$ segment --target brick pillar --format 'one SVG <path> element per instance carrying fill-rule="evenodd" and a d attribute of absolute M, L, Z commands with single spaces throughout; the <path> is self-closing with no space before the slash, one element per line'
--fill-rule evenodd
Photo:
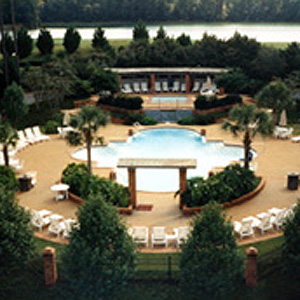
<path fill-rule="evenodd" d="M 150 91 L 151 93 L 155 93 L 155 75 L 154 73 L 150 75 Z"/>
<path fill-rule="evenodd" d="M 187 186 L 187 169 L 185 168 L 181 168 L 179 169 L 180 177 L 180 202 L 179 206 L 181 210 L 183 205 L 182 201 L 183 201 L 182 197 L 182 193 L 186 190 Z"/>
<path fill-rule="evenodd" d="M 246 268 L 245 275 L 246 285 L 249 286 L 256 286 L 257 284 L 257 263 L 258 251 L 257 249 L 253 247 L 250 247 L 246 249 Z"/>
<path fill-rule="evenodd" d="M 191 85 L 191 81 L 190 74 L 185 74 L 185 79 L 186 89 L 186 93 L 189 93 L 190 91 Z"/>
<path fill-rule="evenodd" d="M 117 175 L 118 174 L 114 171 L 111 171 L 109 174 L 109 179 L 113 181 L 116 181 Z"/>
<path fill-rule="evenodd" d="M 136 169 L 134 168 L 128 168 L 128 179 L 129 185 L 130 199 L 130 203 L 133 207 L 134 209 L 136 206 Z"/>
<path fill-rule="evenodd" d="M 42 253 L 43 257 L 44 277 L 45 281 L 45 285 L 49 286 L 55 284 L 57 280 L 57 271 L 56 256 L 56 252 L 55 248 L 51 247 L 45 247 Z"/>
<path fill-rule="evenodd" d="M 128 132 L 128 136 L 130 136 L 134 135 L 134 130 L 133 129 L 129 129 Z"/>

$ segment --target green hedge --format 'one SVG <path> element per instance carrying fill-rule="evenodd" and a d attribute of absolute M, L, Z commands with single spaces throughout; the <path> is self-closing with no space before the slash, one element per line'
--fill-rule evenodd
<path fill-rule="evenodd" d="M 118 95 L 116 96 L 101 96 L 98 101 L 98 105 L 102 105 L 100 104 L 107 105 L 122 108 L 134 110 L 138 110 L 142 108 L 143 101 L 141 97 L 131 97 L 122 95 Z"/>
<path fill-rule="evenodd" d="M 132 125 L 136 122 L 138 122 L 142 125 L 155 125 L 157 124 L 157 120 L 149 116 L 144 115 L 135 113 L 130 113 L 125 119 L 125 124 L 128 125 Z"/>
<path fill-rule="evenodd" d="M 17 179 L 14 171 L 8 167 L 4 166 L 0 166 L 0 188 L 1 186 L 3 187 L 5 191 L 10 191 L 14 192 L 18 190 L 19 188 L 19 182 Z"/>
<path fill-rule="evenodd" d="M 199 95 L 194 103 L 195 109 L 200 109 L 205 110 L 203 109 L 208 109 L 225 106 L 235 104 L 242 103 L 242 99 L 240 95 L 236 95 L 232 94 L 231 95 L 227 95 L 226 97 L 219 99 L 215 96 L 211 97 L 207 97 L 202 95 Z"/>
<path fill-rule="evenodd" d="M 230 202 L 254 190 L 258 185 L 260 181 L 260 178 L 256 177 L 253 172 L 238 165 L 235 165 L 227 167 L 221 172 L 206 179 L 206 180 L 201 177 L 195 177 L 188 180 L 187 189 L 183 194 L 183 203 L 190 207 L 195 207 L 202 206 L 212 201 L 222 204 L 223 203 Z"/>
<path fill-rule="evenodd" d="M 86 200 L 88 199 L 90 195 L 96 195 L 103 198 L 105 201 L 110 203 L 115 206 L 120 207 L 129 207 L 129 193 L 128 188 L 125 187 L 105 178 L 100 178 L 97 176 L 89 174 L 87 168 L 85 164 L 80 164 L 70 163 L 63 171 L 62 181 L 70 186 L 70 192 Z"/>

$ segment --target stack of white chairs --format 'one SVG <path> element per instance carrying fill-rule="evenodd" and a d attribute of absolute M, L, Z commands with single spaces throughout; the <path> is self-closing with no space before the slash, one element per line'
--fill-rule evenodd
<path fill-rule="evenodd" d="M 154 227 L 152 228 L 151 243 L 153 249 L 155 245 L 163 245 L 165 248 L 167 245 L 167 236 L 165 231 L 165 227 Z"/>
<path fill-rule="evenodd" d="M 192 91 L 194 93 L 201 91 L 200 90 L 200 81 L 195 81 Z"/>
<path fill-rule="evenodd" d="M 133 85 L 133 89 L 135 93 L 141 93 L 141 88 L 140 90 L 139 82 L 134 82 Z"/>
<path fill-rule="evenodd" d="M 161 92 L 161 83 L 158 81 L 156 81 L 155 84 L 155 91 L 157 92 Z"/>
<path fill-rule="evenodd" d="M 177 81 L 174 81 L 172 91 L 175 92 L 179 92 L 180 86 L 180 85 L 179 81 L 175 80 Z"/>
<path fill-rule="evenodd" d="M 142 83 L 141 81 L 141 89 L 142 93 L 148 93 L 148 86 L 147 82 L 143 81 Z"/>
<path fill-rule="evenodd" d="M 162 88 L 163 92 L 169 92 L 168 82 L 167 81 L 163 81 L 162 84 Z"/>
<path fill-rule="evenodd" d="M 128 231 L 132 238 L 135 243 L 139 245 L 140 244 L 142 244 L 148 247 L 149 237 L 149 232 L 148 227 L 136 226 L 138 227 L 133 227 L 128 230 L 130 231 Z"/>
<path fill-rule="evenodd" d="M 186 92 L 186 85 L 183 81 L 183 83 L 181 83 L 181 92 Z"/>

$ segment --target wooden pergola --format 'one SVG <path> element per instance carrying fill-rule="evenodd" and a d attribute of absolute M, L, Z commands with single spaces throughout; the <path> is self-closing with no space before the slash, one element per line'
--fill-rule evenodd
<path fill-rule="evenodd" d="M 149 159 L 143 158 L 122 158 L 118 160 L 117 167 L 122 168 L 128 168 L 128 183 L 130 194 L 130 203 L 135 209 L 136 205 L 136 168 L 154 168 L 175 169 L 179 169 L 180 179 L 180 208 L 182 208 L 182 193 L 186 190 L 187 186 L 187 169 L 192 168 L 196 168 L 197 164 L 196 159 L 163 159 L 153 158 Z"/>

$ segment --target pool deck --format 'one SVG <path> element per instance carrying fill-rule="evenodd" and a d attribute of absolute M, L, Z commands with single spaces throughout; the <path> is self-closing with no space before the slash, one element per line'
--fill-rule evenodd
<path fill-rule="evenodd" d="M 262 192 L 248 202 L 225 210 L 226 215 L 234 220 L 240 220 L 244 217 L 257 214 L 273 207 L 283 208 L 291 205 L 297 201 L 300 197 L 299 189 L 295 191 L 291 191 L 286 188 L 288 172 L 300 172 L 300 143 L 291 143 L 291 140 L 279 140 L 272 138 L 263 139 L 258 137 L 254 140 L 253 147 L 258 153 L 256 160 L 258 164 L 257 174 L 263 176 L 266 180 L 266 186 Z M 19 158 L 24 161 L 24 172 L 31 171 L 37 171 L 37 185 L 28 192 L 18 193 L 19 204 L 34 209 L 47 209 L 62 215 L 67 218 L 75 216 L 79 205 L 69 200 L 56 202 L 50 189 L 53 184 L 60 180 L 62 171 L 67 164 L 75 161 L 70 155 L 76 148 L 68 146 L 66 142 L 57 135 L 52 135 L 50 141 L 30 146 L 18 153 Z M 124 216 L 124 221 L 130 226 L 146 226 L 150 228 L 154 226 L 166 226 L 168 234 L 176 227 L 189 224 L 192 217 L 183 216 L 178 207 L 179 203 L 178 198 L 174 198 L 174 193 L 155 193 L 138 191 L 137 196 L 137 204 L 153 204 L 152 211 L 134 211 L 131 216 Z M 229 144 L 241 144 L 240 139 L 234 137 L 229 133 L 222 130 L 219 124 L 204 126 L 191 126 L 181 127 L 175 124 L 168 124 L 168 127 L 190 128 L 199 131 L 206 128 L 207 140 L 221 140 Z M 106 127 L 100 129 L 99 134 L 104 136 L 105 142 L 112 140 L 126 140 L 129 129 L 134 127 L 110 124 Z M 108 176 L 110 169 L 93 168 L 93 173 L 102 176 Z M 166 126 L 162 124 L 154 128 Z"/>

